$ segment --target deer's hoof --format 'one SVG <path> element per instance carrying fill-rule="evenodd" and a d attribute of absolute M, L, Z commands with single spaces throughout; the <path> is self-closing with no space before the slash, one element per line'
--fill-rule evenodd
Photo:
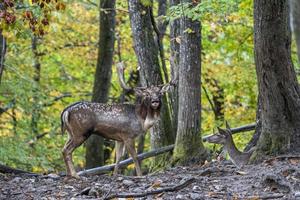
<path fill-rule="evenodd" d="M 76 174 L 74 175 L 67 175 L 64 179 L 64 181 L 68 181 L 76 179 L 78 180 L 82 178 L 80 177 Z"/>

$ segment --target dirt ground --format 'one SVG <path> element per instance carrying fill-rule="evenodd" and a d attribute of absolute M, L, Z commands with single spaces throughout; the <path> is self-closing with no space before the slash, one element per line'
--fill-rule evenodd
<path fill-rule="evenodd" d="M 202 166 L 178 167 L 140 177 L 100 175 L 94 175 L 83 177 L 79 180 L 73 179 L 67 179 L 54 174 L 35 176 L 26 175 L 0 174 L 0 199 L 18 199 L 22 200 L 33 199 L 56 199 L 117 199 L 121 197 L 128 199 L 234 199 L 286 199 L 291 200 L 296 199 L 300 199 L 300 156 L 283 156 L 270 159 L 258 165 L 248 165 L 241 169 L 237 169 L 228 161 L 208 163 Z"/>

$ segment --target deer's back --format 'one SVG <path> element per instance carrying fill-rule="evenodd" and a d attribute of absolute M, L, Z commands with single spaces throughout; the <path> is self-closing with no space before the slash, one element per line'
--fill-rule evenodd
<path fill-rule="evenodd" d="M 123 137 L 135 137 L 143 132 L 141 124 L 136 114 L 135 109 L 135 105 L 129 104 L 108 104 L 85 102 L 78 102 L 68 107 L 63 111 L 62 116 L 66 112 L 68 112 L 68 119 L 69 123 L 72 123 L 72 128 L 76 130 L 73 131 L 79 132 L 76 134 L 89 134 L 94 133 L 110 139 L 119 140 L 123 140 Z"/>

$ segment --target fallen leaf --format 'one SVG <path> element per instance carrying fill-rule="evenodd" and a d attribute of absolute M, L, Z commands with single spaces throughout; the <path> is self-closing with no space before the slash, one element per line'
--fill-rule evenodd
<path fill-rule="evenodd" d="M 156 188 L 160 187 L 160 186 L 163 181 L 160 179 L 156 179 L 158 180 L 155 180 L 153 184 L 152 183 L 151 188 Z"/>
<path fill-rule="evenodd" d="M 243 175 L 247 175 L 248 173 L 244 171 L 236 171 L 237 174 Z"/>
<path fill-rule="evenodd" d="M 288 160 L 290 161 L 289 162 L 294 165 L 298 165 L 300 161 L 299 159 L 292 158 Z"/>

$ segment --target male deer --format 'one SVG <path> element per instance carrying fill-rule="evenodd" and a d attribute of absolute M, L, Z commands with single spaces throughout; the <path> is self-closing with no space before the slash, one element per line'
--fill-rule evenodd
<path fill-rule="evenodd" d="M 232 137 L 232 133 L 230 128 L 227 122 L 226 123 L 226 130 L 219 128 L 218 127 L 219 133 L 213 135 L 207 138 L 206 137 L 206 141 L 211 142 L 209 143 L 222 144 L 223 146 L 223 150 L 228 153 L 229 157 L 232 162 L 236 167 L 240 168 L 247 164 L 253 152 L 256 148 L 254 147 L 247 152 L 243 152 L 239 151 L 235 145 Z"/>
<path fill-rule="evenodd" d="M 65 108 L 61 114 L 61 123 L 62 133 L 67 130 L 69 138 L 62 151 L 67 170 L 67 176 L 78 177 L 74 168 L 72 157 L 72 152 L 86 140 L 92 134 L 97 134 L 103 137 L 117 141 L 116 150 L 116 162 L 117 164 L 114 170 L 115 175 L 118 171 L 118 164 L 123 153 L 124 145 L 134 161 L 136 172 L 138 176 L 142 175 L 135 148 L 134 139 L 138 136 L 145 133 L 148 129 L 152 127 L 159 118 L 161 105 L 161 96 L 168 90 L 170 86 L 174 84 L 174 80 L 169 83 L 162 85 L 147 87 L 138 87 L 133 89 L 137 97 L 137 100 L 135 104 L 129 104 L 125 103 L 121 104 L 107 104 L 87 102 L 77 102 Z M 127 90 L 132 89 L 125 84 L 122 65 L 119 65 L 117 69 L 121 86 Z"/>

